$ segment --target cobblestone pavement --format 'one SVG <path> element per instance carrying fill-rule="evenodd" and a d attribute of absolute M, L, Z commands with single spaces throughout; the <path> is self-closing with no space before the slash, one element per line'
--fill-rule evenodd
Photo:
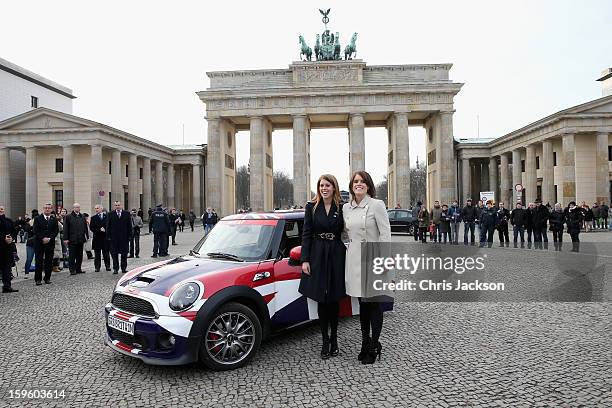
<path fill-rule="evenodd" d="M 0 296 L 0 329 L 3 352 L 0 356 L 0 406 L 121 406 L 250 406 L 254 407 L 369 406 L 612 406 L 612 308 L 610 303 L 579 303 L 525 302 L 503 303 L 409 302 L 399 296 L 394 311 L 386 314 L 382 337 L 383 351 L 381 361 L 371 366 L 362 366 L 356 359 L 360 338 L 358 317 L 342 319 L 339 332 L 341 355 L 323 362 L 319 357 L 320 337 L 316 325 L 311 324 L 279 335 L 264 343 L 259 353 L 248 367 L 228 372 L 213 372 L 199 366 L 169 367 L 148 366 L 137 360 L 113 352 L 103 344 L 103 307 L 109 300 L 117 276 L 106 272 L 94 273 L 92 261 L 85 261 L 86 275 L 69 276 L 66 272 L 54 273 L 53 284 L 35 287 L 32 279 L 14 281 L 19 293 Z M 519 259 L 533 262 L 534 273 L 549 274 L 557 267 L 549 252 L 508 248 L 496 250 L 502 267 Z M 9 390 L 65 389 L 65 398 L 54 400 L 11 400 Z M 201 228 L 194 233 L 186 232 L 178 235 L 179 246 L 170 248 L 173 254 L 185 253 L 201 235 Z M 143 257 L 129 266 L 150 263 L 151 236 L 142 238 Z M 600 241 L 609 241 L 612 234 L 598 233 Z M 609 257 L 599 259 L 610 270 Z"/>

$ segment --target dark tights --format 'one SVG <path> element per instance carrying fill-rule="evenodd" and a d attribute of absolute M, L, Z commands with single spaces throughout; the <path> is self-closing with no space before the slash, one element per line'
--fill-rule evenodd
<path fill-rule="evenodd" d="M 378 341 L 382 330 L 383 318 L 383 313 L 380 302 L 370 302 L 364 301 L 359 297 L 360 311 L 360 319 L 362 335 L 364 338 L 370 336 L 370 326 L 372 331 L 372 339 L 375 343 Z"/>
<path fill-rule="evenodd" d="M 339 302 L 332 302 L 330 303 L 318 303 L 318 307 L 319 323 L 321 331 L 323 338 L 329 338 L 329 329 L 331 326 L 331 335 L 332 337 L 337 335 L 338 322 L 339 308 Z"/>

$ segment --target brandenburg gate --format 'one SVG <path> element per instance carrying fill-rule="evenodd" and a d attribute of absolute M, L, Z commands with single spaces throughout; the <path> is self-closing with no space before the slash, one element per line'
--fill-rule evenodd
<path fill-rule="evenodd" d="M 315 50 L 316 61 L 311 60 L 312 51 L 300 36 L 304 60 L 290 64 L 286 69 L 275 69 L 208 72 L 211 87 L 197 93 L 206 106 L 206 117 L 208 124 L 208 138 L 206 172 L 206 204 L 224 215 L 235 212 L 235 133 L 242 130 L 250 130 L 250 203 L 253 211 L 273 210 L 273 175 L 272 132 L 277 129 L 293 129 L 293 166 L 294 204 L 303 205 L 310 197 L 310 130 L 318 128 L 348 128 L 350 171 L 365 170 L 365 151 L 364 128 L 369 127 L 386 127 L 388 144 L 388 204 L 391 208 L 397 203 L 406 208 L 411 205 L 410 198 L 409 148 L 409 126 L 424 126 L 427 134 L 427 202 L 438 200 L 449 203 L 457 197 L 457 164 L 454 154 L 453 123 L 453 99 L 463 85 L 449 80 L 450 64 L 384 65 L 369 66 L 362 60 L 354 59 L 356 32 L 345 49 L 343 61 L 340 54 L 339 35 L 330 34 L 327 28 L 320 38 L 317 34 Z"/>

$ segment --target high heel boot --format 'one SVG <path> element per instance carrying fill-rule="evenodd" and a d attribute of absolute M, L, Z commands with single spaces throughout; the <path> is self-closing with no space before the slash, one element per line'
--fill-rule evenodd
<path fill-rule="evenodd" d="M 328 335 L 324 335 L 326 336 L 323 336 L 323 340 L 321 352 L 321 358 L 324 359 L 328 359 L 330 356 L 330 339 Z"/>
<path fill-rule="evenodd" d="M 369 345 L 372 339 L 368 336 L 364 336 L 363 338 L 362 336 L 362 342 L 361 349 L 358 355 L 358 360 L 361 361 L 363 360 L 365 355 L 367 354 Z"/>
<path fill-rule="evenodd" d="M 330 340 L 330 349 L 329 353 L 331 357 L 334 357 L 339 355 L 339 351 L 337 339 L 337 335 L 336 334 L 332 334 Z"/>
<path fill-rule="evenodd" d="M 377 356 L 379 361 L 380 361 L 381 352 L 382 350 L 382 346 L 380 342 L 372 340 L 368 348 L 368 350 L 364 357 L 362 361 L 361 360 L 362 364 L 373 364 L 376 360 Z"/>

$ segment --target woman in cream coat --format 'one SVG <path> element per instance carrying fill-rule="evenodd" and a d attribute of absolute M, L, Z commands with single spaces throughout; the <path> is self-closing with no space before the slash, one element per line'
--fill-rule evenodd
<path fill-rule="evenodd" d="M 391 231 L 388 216 L 384 202 L 375 198 L 376 193 L 374 184 L 370 175 L 364 171 L 354 173 L 349 184 L 351 200 L 343 205 L 343 212 L 345 231 L 348 236 L 349 244 L 346 255 L 345 284 L 347 295 L 359 298 L 360 306 L 360 317 L 362 336 L 362 348 L 357 358 L 364 364 L 373 364 L 377 355 L 380 357 L 382 347 L 379 341 L 379 337 L 382 329 L 383 315 L 382 306 L 379 301 L 367 301 L 363 292 L 361 270 L 361 242 L 391 242 Z"/>

